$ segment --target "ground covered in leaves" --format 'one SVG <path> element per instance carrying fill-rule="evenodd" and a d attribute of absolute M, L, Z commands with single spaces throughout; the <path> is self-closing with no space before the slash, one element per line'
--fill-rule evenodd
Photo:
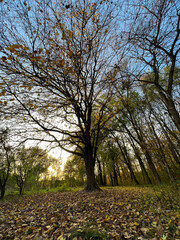
<path fill-rule="evenodd" d="M 51 240 L 59 240 L 72 239 L 76 240 L 89 239 L 135 239 L 139 240 L 148 239 L 159 240 L 176 239 L 180 239 L 180 224 L 178 221 L 180 216 L 178 190 L 171 192 L 160 190 L 156 191 L 149 188 L 107 188 L 100 192 L 89 193 L 83 192 L 68 192 L 64 193 L 60 192 L 29 196 L 25 196 L 16 200 L 6 200 L 0 202 L 0 239 L 16 239 L 14 240 L 34 239 L 41 240 L 46 239 Z"/>

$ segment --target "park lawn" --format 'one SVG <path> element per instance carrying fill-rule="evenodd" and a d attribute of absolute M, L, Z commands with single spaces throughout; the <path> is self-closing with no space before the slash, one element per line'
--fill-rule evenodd
<path fill-rule="evenodd" d="M 180 239 L 180 205 L 179 192 L 177 185 L 170 187 L 158 187 L 154 188 L 146 187 L 114 187 L 103 188 L 103 191 L 89 193 L 81 191 L 71 192 L 50 192 L 41 194 L 24 196 L 24 197 L 12 200 L 5 200 L 0 202 L 0 239 L 12 239 L 16 240 L 25 239 L 35 239 L 39 240 L 43 239 L 58 240 L 72 239 L 76 240 L 89 239 L 134 239 L 141 240 L 145 239 L 160 240 L 167 240 Z"/>

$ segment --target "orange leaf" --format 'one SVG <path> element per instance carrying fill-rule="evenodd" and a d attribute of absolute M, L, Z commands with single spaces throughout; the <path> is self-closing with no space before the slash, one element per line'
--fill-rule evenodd
<path fill-rule="evenodd" d="M 66 38 L 66 36 L 64 32 L 62 34 L 62 40 L 65 40 Z"/>

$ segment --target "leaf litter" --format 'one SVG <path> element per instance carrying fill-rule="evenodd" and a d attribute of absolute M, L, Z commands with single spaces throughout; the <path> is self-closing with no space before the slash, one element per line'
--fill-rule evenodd
<path fill-rule="evenodd" d="M 146 239 L 159 240 L 176 240 L 180 239 L 180 211 L 179 202 L 176 195 L 173 201 L 166 196 L 162 200 L 162 196 L 146 188 L 107 188 L 101 192 L 95 192 L 89 193 L 81 191 L 82 192 L 50 193 L 29 196 L 25 196 L 16 200 L 8 200 L 0 202 L 0 239 L 4 240 L 8 239 L 21 240 L 29 239 L 40 240 L 46 239 L 51 240 L 64 240 L 72 239 L 76 240 L 89 239 L 132 239 L 142 240 Z M 93 237 L 95 230 L 102 233 L 101 237 Z M 91 231 L 92 236 L 88 236 L 87 232 L 83 234 L 84 231 Z"/>

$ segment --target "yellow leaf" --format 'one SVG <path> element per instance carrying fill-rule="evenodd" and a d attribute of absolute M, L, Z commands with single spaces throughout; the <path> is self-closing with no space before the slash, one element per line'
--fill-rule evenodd
<path fill-rule="evenodd" d="M 32 10 L 31 9 L 30 5 L 28 8 L 28 11 Z"/>
<path fill-rule="evenodd" d="M 34 105 L 34 109 L 37 109 L 37 105 Z"/>
<path fill-rule="evenodd" d="M 25 2 L 22 3 L 26 6 L 27 6 L 27 3 Z"/>
<path fill-rule="evenodd" d="M 69 31 L 69 38 L 72 38 L 73 34 L 73 33 L 70 29 Z"/>
<path fill-rule="evenodd" d="M 59 36 L 59 33 L 57 32 L 54 34 L 57 36 Z"/>
<path fill-rule="evenodd" d="M 41 56 L 36 56 L 35 58 L 37 61 L 41 59 Z"/>
<path fill-rule="evenodd" d="M 27 47 L 23 47 L 24 50 L 29 50 L 29 48 Z"/>

